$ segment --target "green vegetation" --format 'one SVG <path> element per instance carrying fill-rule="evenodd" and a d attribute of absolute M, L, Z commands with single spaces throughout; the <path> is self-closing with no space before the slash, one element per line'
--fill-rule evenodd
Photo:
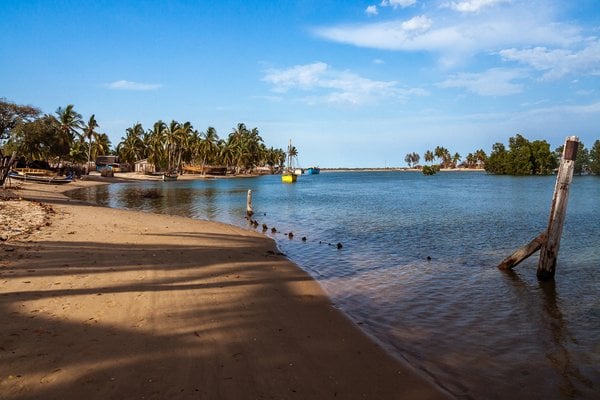
<path fill-rule="evenodd" d="M 600 140 L 596 140 L 592 148 L 589 153 L 589 169 L 590 173 L 597 175 L 600 175 Z"/>
<path fill-rule="evenodd" d="M 424 175 L 433 175 L 439 172 L 440 168 L 438 165 L 434 165 L 430 166 L 427 165 L 422 167 L 422 171 Z"/>
<path fill-rule="evenodd" d="M 485 166 L 486 171 L 494 174 L 515 175 L 549 175 L 558 167 L 564 146 L 558 147 L 553 153 L 550 149 L 550 144 L 543 140 L 530 141 L 518 133 L 517 136 L 509 138 L 509 146 L 508 150 L 503 143 L 495 143 Z M 596 140 L 592 149 L 588 151 L 583 143 L 579 143 L 574 169 L 574 173 L 580 175 L 584 173 L 600 174 L 600 141 Z"/>
<path fill-rule="evenodd" d="M 209 126 L 205 132 L 196 131 L 190 122 L 181 123 L 173 120 L 168 124 L 160 120 L 153 124 L 151 129 L 145 130 L 139 122 L 126 129 L 124 136 L 113 151 L 107 134 L 98 132 L 99 127 L 94 114 L 85 122 L 82 116 L 74 110 L 74 106 L 59 107 L 53 115 L 46 114 L 40 116 L 40 110 L 31 106 L 22 106 L 0 99 L 0 143 L 4 152 L 8 153 L 15 151 L 27 161 L 38 160 L 59 164 L 63 161 L 81 164 L 95 160 L 97 156 L 110 154 L 117 155 L 123 163 L 132 163 L 144 159 L 155 166 L 157 171 L 181 171 L 183 165 L 203 166 L 207 165 L 232 167 L 238 173 L 249 172 L 257 166 L 282 166 L 287 156 L 282 149 L 267 148 L 264 143 L 257 128 L 248 129 L 243 123 L 239 123 L 228 136 L 226 140 L 220 139 L 215 129 Z"/>
<path fill-rule="evenodd" d="M 545 141 L 538 140 L 531 142 L 518 133 L 516 136 L 509 139 L 509 146 L 508 151 L 503 143 L 497 143 L 493 145 L 492 151 L 486 163 L 485 167 L 486 171 L 494 174 L 515 175 L 544 175 L 551 174 L 558 165 L 558 160 L 555 153 L 550 150 L 550 144 Z"/>
<path fill-rule="evenodd" d="M 411 167 L 413 168 L 417 166 L 419 162 L 420 158 L 420 155 L 417 153 L 413 152 L 406 155 L 404 161 L 409 165 L 409 169 Z"/>
<path fill-rule="evenodd" d="M 408 164 L 409 168 L 423 168 L 423 174 L 432 175 L 439 171 L 442 168 L 469 168 L 473 169 L 478 168 L 482 168 L 487 158 L 486 152 L 481 149 L 473 153 L 469 153 L 463 162 L 459 163 L 462 159 L 461 155 L 457 152 L 452 155 L 450 151 L 444 147 L 438 146 L 433 150 L 435 151 L 427 150 L 424 154 L 424 161 L 433 165 L 431 165 L 422 167 L 418 165 L 420 158 L 419 154 L 413 152 L 406 155 L 404 161 Z M 431 164 L 437 160 L 437 164 Z"/>

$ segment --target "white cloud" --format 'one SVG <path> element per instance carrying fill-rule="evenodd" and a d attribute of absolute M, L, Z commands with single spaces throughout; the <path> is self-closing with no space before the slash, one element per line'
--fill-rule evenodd
<path fill-rule="evenodd" d="M 410 18 L 354 24 L 333 25 L 313 28 L 313 34 L 326 40 L 360 47 L 399 51 L 423 51 L 437 53 L 441 64 L 452 66 L 463 63 L 470 57 L 479 53 L 489 54 L 511 47 L 519 48 L 536 46 L 559 47 L 569 47 L 582 41 L 580 27 L 567 23 L 557 22 L 555 15 L 550 7 L 540 8 L 537 2 L 533 3 L 537 8 L 528 2 L 521 2 L 486 13 L 471 13 L 462 15 L 443 13 L 439 9 L 433 14 L 424 14 Z"/>
<path fill-rule="evenodd" d="M 376 5 L 371 5 L 366 8 L 365 13 L 368 15 L 376 15 L 378 14 L 378 10 Z"/>
<path fill-rule="evenodd" d="M 455 10 L 464 13 L 475 13 L 480 11 L 481 9 L 491 7 L 498 4 L 503 3 L 507 3 L 512 0 L 464 0 L 466 1 L 452 2 L 448 5 Z"/>
<path fill-rule="evenodd" d="M 325 63 L 319 62 L 310 64 L 298 65 L 285 69 L 273 69 L 266 71 L 263 81 L 273 84 L 273 91 L 279 93 L 285 93 L 295 89 L 309 94 L 301 99 L 310 104 L 317 104 L 322 103 L 344 105 L 357 105 L 369 103 L 374 103 L 386 98 L 393 98 L 405 100 L 409 97 L 427 95 L 425 90 L 417 88 L 401 88 L 396 81 L 378 81 L 365 78 L 351 72 L 335 70 Z"/>
<path fill-rule="evenodd" d="M 513 48 L 503 50 L 499 52 L 503 59 L 509 61 L 516 61 L 530 66 L 539 71 L 545 71 L 541 80 L 554 80 L 570 74 L 600 75 L 600 41 L 595 41 L 579 51 L 575 51 L 567 49 L 555 49 L 551 50 L 545 47 L 537 47 L 521 50 Z"/>
<path fill-rule="evenodd" d="M 383 0 L 380 4 L 381 7 L 388 7 L 399 8 L 397 7 L 405 8 L 413 5 L 416 4 L 416 0 Z"/>
<path fill-rule="evenodd" d="M 119 80 L 106 85 L 107 88 L 117 90 L 126 90 L 143 91 L 147 91 L 156 90 L 162 87 L 162 84 L 153 84 L 136 82 L 124 80 Z"/>
<path fill-rule="evenodd" d="M 381 59 L 374 59 L 371 61 L 375 64 L 382 65 L 380 64 L 385 64 L 385 61 Z"/>
<path fill-rule="evenodd" d="M 514 94 L 522 92 L 523 88 L 522 84 L 513 83 L 514 80 L 524 78 L 524 74 L 520 71 L 500 68 L 493 68 L 481 73 L 463 73 L 455 74 L 448 79 L 438 84 L 439 87 L 446 88 L 462 88 L 468 91 L 484 96 L 502 96 Z"/>
<path fill-rule="evenodd" d="M 401 26 L 404 31 L 419 31 L 426 30 L 430 28 L 432 24 L 431 20 L 425 16 L 417 16 L 407 21 L 403 22 Z"/>

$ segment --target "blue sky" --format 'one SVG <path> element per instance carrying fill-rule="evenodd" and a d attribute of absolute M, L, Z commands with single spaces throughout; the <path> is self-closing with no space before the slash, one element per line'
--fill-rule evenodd
<path fill-rule="evenodd" d="M 214 125 L 220 137 L 226 137 L 239 121 L 258 128 L 267 145 L 284 148 L 290 138 L 298 149 L 302 166 L 317 164 L 323 167 L 404 166 L 405 153 L 426 151 L 440 145 L 463 156 L 482 147 L 489 154 L 492 144 L 520 133 L 531 139 L 547 139 L 555 149 L 570 135 L 578 135 L 588 148 L 600 135 L 600 5 L 598 1 L 513 0 L 253 1 L 52 1 L 0 0 L 0 96 L 20 104 L 33 104 L 49 114 L 70 103 L 87 119 L 92 113 L 116 146 L 128 127 L 139 121 L 148 129 L 157 119 L 189 121 L 201 132 Z"/>

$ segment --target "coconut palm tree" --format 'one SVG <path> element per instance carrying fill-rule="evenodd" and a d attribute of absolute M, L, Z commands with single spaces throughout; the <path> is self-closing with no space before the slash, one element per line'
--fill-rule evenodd
<path fill-rule="evenodd" d="M 130 163 L 138 161 L 144 158 L 144 141 L 143 143 L 144 130 L 141 123 L 139 122 L 126 129 L 126 136 L 121 138 L 121 141 L 117 147 L 117 153 L 123 162 Z"/>
<path fill-rule="evenodd" d="M 199 154 L 202 158 L 201 164 L 203 173 L 204 175 L 204 168 L 207 163 L 216 159 L 218 155 L 219 151 L 219 140 L 217 132 L 214 127 L 209 126 L 206 131 L 202 136 L 199 146 Z"/>
<path fill-rule="evenodd" d="M 81 137 L 80 131 L 83 126 L 83 120 L 81 114 L 75 112 L 73 104 L 69 104 L 64 109 L 60 107 L 55 111 L 56 117 L 56 122 L 58 130 L 58 136 L 54 144 L 55 152 L 58 157 L 58 164 L 60 164 L 62 156 L 69 154 L 70 149 L 75 137 Z"/>
<path fill-rule="evenodd" d="M 148 131 L 145 138 L 148 154 L 148 162 L 154 165 L 159 170 L 167 169 L 167 164 L 166 139 L 168 127 L 162 120 L 158 120 L 153 126 L 152 130 Z"/>
<path fill-rule="evenodd" d="M 88 143 L 87 160 L 88 169 L 91 161 L 92 147 L 92 139 L 97 137 L 98 133 L 95 130 L 95 128 L 99 127 L 95 118 L 95 114 L 92 114 L 89 119 L 87 123 L 83 124 L 83 139 L 87 139 Z"/>
<path fill-rule="evenodd" d="M 487 160 L 487 156 L 486 152 L 482 149 L 480 149 L 475 152 L 475 154 L 476 162 L 479 168 L 480 167 L 484 167 Z"/>
<path fill-rule="evenodd" d="M 427 150 L 424 155 L 424 160 L 427 162 L 431 163 L 434 159 L 434 154 L 431 150 Z"/>
<path fill-rule="evenodd" d="M 452 162 L 453 168 L 457 168 L 456 167 L 458 163 L 461 159 L 461 157 L 459 153 L 457 151 L 452 157 Z"/>
<path fill-rule="evenodd" d="M 91 151 L 93 156 L 96 157 L 99 155 L 109 154 L 111 150 L 110 151 L 111 143 L 109 138 L 106 133 L 98 133 L 92 147 Z"/>
<path fill-rule="evenodd" d="M 221 164 L 225 165 L 228 170 L 230 166 L 234 164 L 235 159 L 236 155 L 234 148 L 228 144 L 228 142 L 221 140 L 219 143 L 219 151 L 218 156 Z"/>

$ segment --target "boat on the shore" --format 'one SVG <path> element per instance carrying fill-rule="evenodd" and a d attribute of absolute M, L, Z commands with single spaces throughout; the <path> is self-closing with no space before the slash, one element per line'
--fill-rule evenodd
<path fill-rule="evenodd" d="M 9 178 L 18 180 L 25 181 L 48 184 L 66 184 L 72 182 L 73 179 L 71 175 L 67 176 L 58 176 L 51 171 L 43 170 L 33 170 L 25 168 L 26 169 L 11 170 L 8 175 Z"/>
<path fill-rule="evenodd" d="M 307 170 L 307 174 L 310 175 L 315 175 L 320 173 L 320 168 L 315 166 L 311 167 L 310 166 Z"/>
<path fill-rule="evenodd" d="M 282 182 L 285 183 L 295 183 L 297 180 L 298 175 L 296 174 L 292 165 L 293 156 L 292 155 L 292 148 L 291 139 L 289 142 L 287 154 L 287 168 L 284 169 L 282 173 Z"/>
<path fill-rule="evenodd" d="M 178 174 L 176 173 L 163 173 L 162 176 L 162 180 L 165 181 L 176 181 L 178 178 Z"/>

